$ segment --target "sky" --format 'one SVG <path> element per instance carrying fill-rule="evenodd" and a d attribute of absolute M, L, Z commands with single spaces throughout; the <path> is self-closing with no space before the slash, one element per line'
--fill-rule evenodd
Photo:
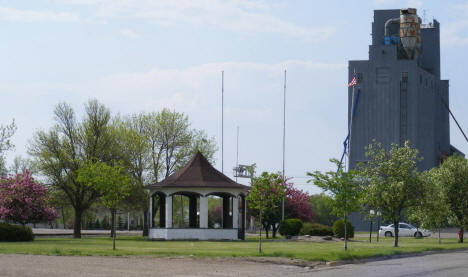
<path fill-rule="evenodd" d="M 56 104 L 64 101 L 72 105 L 81 117 L 88 98 L 96 98 L 115 114 L 128 114 L 155 111 L 167 108 L 188 114 L 192 127 L 204 130 L 217 140 L 216 167 L 221 170 L 221 71 L 224 71 L 224 172 L 232 178 L 232 169 L 236 164 L 236 131 L 239 126 L 239 164 L 256 163 L 258 171 L 280 171 L 282 166 L 283 100 L 284 71 L 287 70 L 286 109 L 286 148 L 285 171 L 298 188 L 317 194 L 321 190 L 307 182 L 306 171 L 331 170 L 330 158 L 342 156 L 342 144 L 347 132 L 347 60 L 367 59 L 374 10 L 414 7 L 426 22 L 436 19 L 441 23 L 441 78 L 450 80 L 450 99 L 451 109 L 463 127 L 468 131 L 468 96 L 466 72 L 468 39 L 468 1 L 371 0 L 367 1 L 257 0 L 60 0 L 9 1 L 0 0 L 0 93 L 1 97 L 0 124 L 8 124 L 13 118 L 19 128 L 12 141 L 17 147 L 6 155 L 9 162 L 17 155 L 27 157 L 28 144 L 36 131 L 49 129 L 53 124 L 53 110 Z M 463 152 L 468 154 L 468 144 L 451 120 L 451 143 Z"/>

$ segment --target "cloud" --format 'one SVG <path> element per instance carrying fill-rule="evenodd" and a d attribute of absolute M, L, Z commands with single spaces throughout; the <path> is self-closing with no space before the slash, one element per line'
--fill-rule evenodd
<path fill-rule="evenodd" d="M 127 28 L 128 29 L 124 29 L 120 30 L 120 34 L 125 37 L 132 38 L 138 38 L 139 36 L 139 34 L 132 30 Z"/>
<path fill-rule="evenodd" d="M 298 60 L 287 60 L 277 63 L 231 62 L 202 64 L 180 68 L 163 68 L 155 67 L 150 70 L 139 72 L 123 72 L 84 82 L 62 83 L 36 83 L 0 84 L 0 90 L 8 94 L 8 99 L 13 102 L 22 102 L 23 109 L 29 113 L 19 113 L 12 107 L 2 111 L 5 115 L 16 118 L 21 126 L 23 138 L 30 138 L 35 129 L 47 129 L 51 124 L 53 106 L 60 101 L 66 101 L 75 107 L 80 116 L 83 109 L 81 104 L 94 97 L 111 109 L 113 113 L 129 114 L 144 111 L 157 111 L 166 108 L 186 113 L 189 117 L 193 127 L 205 130 L 211 136 L 215 136 L 220 146 L 221 98 L 221 71 L 224 70 L 225 136 L 225 164 L 228 168 L 236 163 L 235 144 L 236 126 L 240 126 L 240 162 L 247 163 L 256 162 L 259 167 L 259 172 L 265 170 L 273 171 L 281 169 L 283 89 L 284 69 L 288 71 L 287 104 L 287 171 L 289 176 L 303 176 L 305 171 L 329 169 L 329 158 L 339 156 L 346 131 L 347 101 L 347 64 L 337 64 Z M 25 142 L 17 142 L 18 149 L 25 149 Z M 220 164 L 220 151 L 216 155 Z"/>
<path fill-rule="evenodd" d="M 335 27 L 330 25 L 322 26 L 302 26 L 271 15 L 276 6 L 266 1 L 254 0 L 206 0 L 202 1 L 182 0 L 177 1 L 169 0 L 159 0 L 155 1 L 139 0 L 130 1 L 122 0 L 98 0 L 94 1 L 60 0 L 60 2 L 75 5 L 84 5 L 93 6 L 92 10 L 96 10 L 95 16 L 102 19 L 143 19 L 158 25 L 169 26 L 179 25 L 197 28 L 206 27 L 244 34 L 269 33 L 304 39 L 308 41 L 319 41 L 327 39 L 335 32 Z"/>
<path fill-rule="evenodd" d="M 66 22 L 73 22 L 79 19 L 77 15 L 72 13 L 64 12 L 43 11 L 27 10 L 18 9 L 5 7 L 0 7 L 0 20 L 16 21 L 23 22 L 36 22 L 43 21 Z"/>
<path fill-rule="evenodd" d="M 260 121 L 272 113 L 270 108 L 261 106 L 258 112 L 258 98 L 267 97 L 270 92 L 281 87 L 282 79 L 281 75 L 284 69 L 300 72 L 301 76 L 305 72 L 312 74 L 317 71 L 326 72 L 340 72 L 346 70 L 346 64 L 338 64 L 320 63 L 297 60 L 290 60 L 279 63 L 270 64 L 243 62 L 209 63 L 179 69 L 173 68 L 166 69 L 160 68 L 154 68 L 145 72 L 125 72 L 111 75 L 86 83 L 74 85 L 67 85 L 71 93 L 87 98 L 97 95 L 106 103 L 111 103 L 122 108 L 150 110 L 166 107 L 191 113 L 198 112 L 202 113 L 210 111 L 216 104 L 215 100 L 220 91 L 221 71 L 225 70 L 225 91 L 230 93 L 235 92 L 237 99 L 241 98 L 254 104 L 233 106 L 230 111 L 234 114 L 241 114 L 245 112 L 253 115 Z M 275 89 L 272 84 L 279 85 Z"/>

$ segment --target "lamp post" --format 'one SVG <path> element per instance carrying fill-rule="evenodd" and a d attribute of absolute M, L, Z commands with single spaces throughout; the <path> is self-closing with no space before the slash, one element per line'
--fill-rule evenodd
<path fill-rule="evenodd" d="M 373 221 L 373 217 L 375 213 L 375 212 L 372 208 L 369 212 L 370 216 L 370 230 L 369 241 L 371 244 L 372 234 L 372 229 Z"/>
<path fill-rule="evenodd" d="M 380 225 L 381 221 L 381 212 L 379 211 L 378 210 L 376 214 L 378 217 L 378 225 L 377 238 L 377 242 L 379 242 Z"/>

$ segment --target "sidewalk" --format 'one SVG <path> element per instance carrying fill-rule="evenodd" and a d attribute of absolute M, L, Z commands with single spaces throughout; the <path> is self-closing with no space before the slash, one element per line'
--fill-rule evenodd
<path fill-rule="evenodd" d="M 52 236 L 50 237 L 59 236 L 73 236 L 73 229 L 57 229 L 37 228 L 33 228 L 32 230 L 35 236 L 45 237 Z M 110 230 L 81 230 L 81 234 L 84 236 L 110 236 Z M 142 230 L 133 230 L 129 231 L 125 230 L 121 230 L 117 231 L 117 236 L 142 236 Z"/>

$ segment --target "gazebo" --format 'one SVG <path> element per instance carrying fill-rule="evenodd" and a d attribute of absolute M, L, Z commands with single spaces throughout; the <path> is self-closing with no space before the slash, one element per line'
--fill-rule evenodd
<path fill-rule="evenodd" d="M 199 151 L 184 167 L 160 182 L 147 186 L 150 194 L 149 216 L 150 220 L 148 239 L 153 240 L 161 239 L 166 240 L 230 240 L 245 239 L 246 213 L 246 203 L 245 198 L 248 187 L 235 182 L 225 175 L 214 168 Z M 216 214 L 217 222 L 209 219 L 209 198 L 211 206 L 210 214 Z"/>

